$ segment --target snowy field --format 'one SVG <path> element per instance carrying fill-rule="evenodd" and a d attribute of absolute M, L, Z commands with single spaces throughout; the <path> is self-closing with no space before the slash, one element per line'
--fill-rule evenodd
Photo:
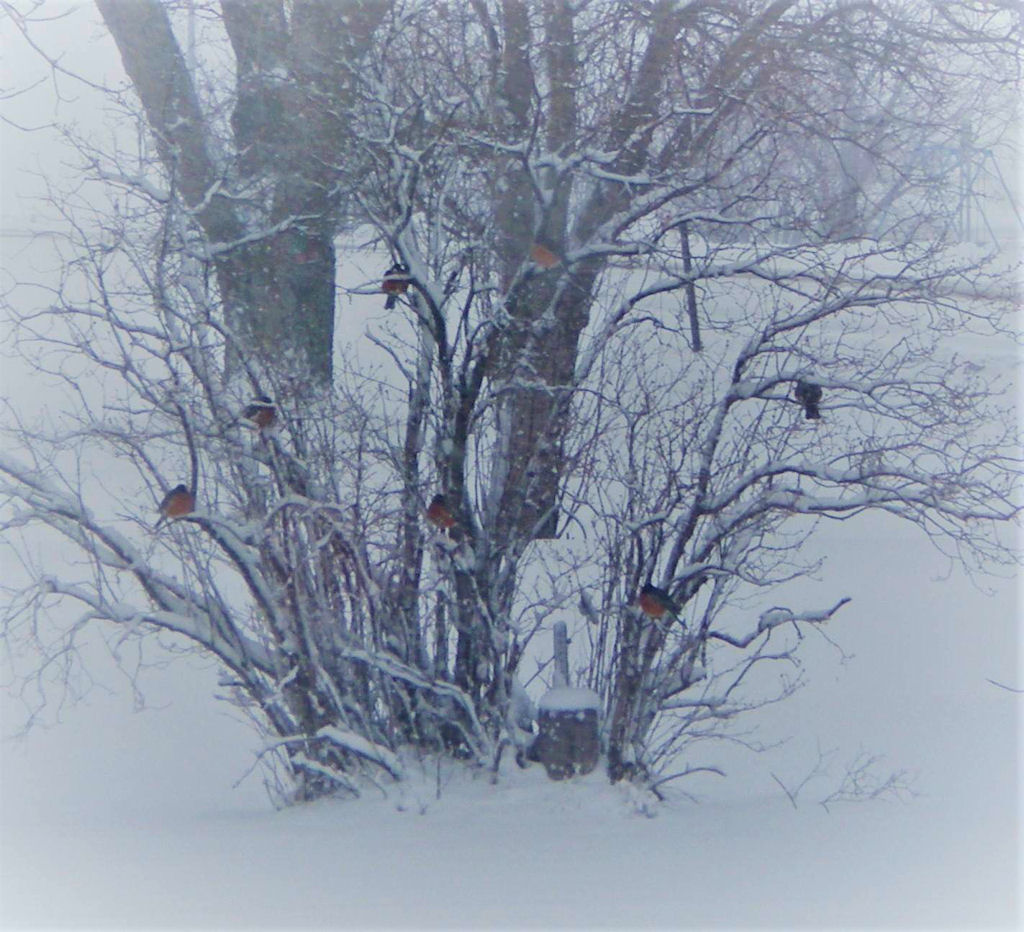
<path fill-rule="evenodd" d="M 795 698 L 761 714 L 762 740 L 791 737 L 788 743 L 760 754 L 710 747 L 688 764 L 719 764 L 729 777 L 699 776 L 675 784 L 675 798 L 651 812 L 595 774 L 567 785 L 549 783 L 540 768 L 506 770 L 497 789 L 463 774 L 441 774 L 430 771 L 403 794 L 273 811 L 256 775 L 233 785 L 250 768 L 255 738 L 211 699 L 215 676 L 192 660 L 143 674 L 148 709 L 134 713 L 130 690 L 93 690 L 84 704 L 67 709 L 60 726 L 2 745 L 1 927 L 84 927 L 98 928 L 539 927 L 1015 928 L 1019 922 L 1019 697 L 987 681 L 1019 687 L 1018 595 L 1012 580 L 999 582 L 992 597 L 980 592 L 910 531 L 876 519 L 828 527 L 819 542 L 830 553 L 819 591 L 853 595 L 854 601 L 830 624 L 829 633 L 851 657 L 846 663 L 822 641 L 805 657 L 810 685 Z M 839 784 L 845 764 L 861 751 L 885 756 L 881 769 L 910 771 L 916 797 L 819 805 Z M 829 774 L 806 783 L 793 807 L 771 775 L 793 788 L 815 767 L 818 746 L 835 750 Z M 18 725 L 19 707 L 6 696 L 4 735 Z"/>

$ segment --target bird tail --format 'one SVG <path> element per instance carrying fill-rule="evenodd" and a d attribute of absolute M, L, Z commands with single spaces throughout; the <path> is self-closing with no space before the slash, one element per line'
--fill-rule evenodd
<path fill-rule="evenodd" d="M 813 403 L 807 403 L 805 410 L 805 419 L 811 420 L 821 418 L 820 412 L 817 404 Z"/>
<path fill-rule="evenodd" d="M 385 310 L 390 310 L 394 307 L 397 302 L 397 296 L 393 294 L 389 294 L 386 300 L 385 305 Z"/>

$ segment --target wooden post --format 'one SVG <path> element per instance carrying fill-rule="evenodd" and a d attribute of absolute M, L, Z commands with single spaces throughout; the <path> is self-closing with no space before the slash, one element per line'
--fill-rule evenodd
<path fill-rule="evenodd" d="M 685 288 L 688 315 L 690 323 L 692 346 L 695 352 L 702 352 L 702 343 L 700 331 L 695 286 L 693 280 L 688 278 Z M 682 223 L 679 228 L 682 249 L 683 269 L 688 277 L 692 274 L 692 258 L 687 223 Z"/>
<path fill-rule="evenodd" d="M 553 661 L 554 667 L 553 684 L 555 688 L 568 686 L 569 682 L 567 626 L 565 622 L 555 622 L 553 629 Z"/>

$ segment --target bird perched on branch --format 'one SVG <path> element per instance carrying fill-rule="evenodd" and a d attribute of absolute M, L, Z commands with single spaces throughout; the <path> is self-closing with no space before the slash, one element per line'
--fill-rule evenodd
<path fill-rule="evenodd" d="M 449 530 L 456 525 L 457 521 L 447 501 L 446 497 L 442 494 L 437 494 L 432 499 L 426 511 L 426 519 L 436 527 L 445 530 Z"/>
<path fill-rule="evenodd" d="M 534 242 L 530 248 L 530 258 L 537 264 L 546 269 L 552 268 L 556 266 L 560 263 L 559 257 L 547 246 L 539 242 Z"/>
<path fill-rule="evenodd" d="M 641 588 L 636 603 L 644 614 L 651 618 L 660 619 L 667 614 L 678 615 L 678 607 L 667 591 L 648 583 Z"/>
<path fill-rule="evenodd" d="M 271 427 L 277 420 L 277 410 L 272 400 L 267 395 L 259 395 L 250 402 L 243 412 L 243 417 L 251 421 L 261 430 Z"/>
<path fill-rule="evenodd" d="M 407 292 L 411 278 L 406 267 L 400 263 L 396 263 L 384 273 L 382 284 L 382 290 L 388 295 L 385 305 L 385 309 L 389 310 L 393 308 L 397 302 L 398 296 Z"/>
<path fill-rule="evenodd" d="M 823 392 L 821 386 L 815 383 L 801 379 L 797 381 L 794 392 L 795 399 L 805 407 L 805 419 L 820 419 L 819 404 L 822 398 Z"/>
<path fill-rule="evenodd" d="M 164 521 L 187 515 L 195 509 L 195 496 L 185 484 L 179 484 L 166 493 L 159 506 L 161 516 L 156 525 L 157 529 Z"/>

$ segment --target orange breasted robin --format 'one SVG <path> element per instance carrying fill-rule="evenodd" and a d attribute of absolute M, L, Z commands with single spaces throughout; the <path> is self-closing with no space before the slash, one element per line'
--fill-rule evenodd
<path fill-rule="evenodd" d="M 163 521 L 187 515 L 195 509 L 195 498 L 192 492 L 183 484 L 179 484 L 166 493 L 159 506 L 161 517 L 156 524 L 158 528 Z"/>
<path fill-rule="evenodd" d="M 432 499 L 426 511 L 427 520 L 436 527 L 447 530 L 455 526 L 457 522 L 445 496 L 441 494 L 437 494 Z"/>
<path fill-rule="evenodd" d="M 546 269 L 552 268 L 558 265 L 561 260 L 550 248 L 539 242 L 534 242 L 530 248 L 530 258 L 537 264 Z"/>
<path fill-rule="evenodd" d="M 243 411 L 243 417 L 253 422 L 261 430 L 272 426 L 277 418 L 277 408 L 267 395 L 261 395 L 253 399 Z"/>
<path fill-rule="evenodd" d="M 665 590 L 647 583 L 641 589 L 636 603 L 644 614 L 652 618 L 659 619 L 668 614 L 677 615 L 679 610 L 669 594 Z"/>
<path fill-rule="evenodd" d="M 406 293 L 411 279 L 407 268 L 401 264 L 395 264 L 384 273 L 382 284 L 382 290 L 388 295 L 385 305 L 385 309 L 391 310 L 397 302 L 398 296 Z"/>
<path fill-rule="evenodd" d="M 819 404 L 822 398 L 823 392 L 821 386 L 815 383 L 801 379 L 797 381 L 794 391 L 794 395 L 797 401 L 803 405 L 805 410 L 805 419 L 821 419 Z"/>

